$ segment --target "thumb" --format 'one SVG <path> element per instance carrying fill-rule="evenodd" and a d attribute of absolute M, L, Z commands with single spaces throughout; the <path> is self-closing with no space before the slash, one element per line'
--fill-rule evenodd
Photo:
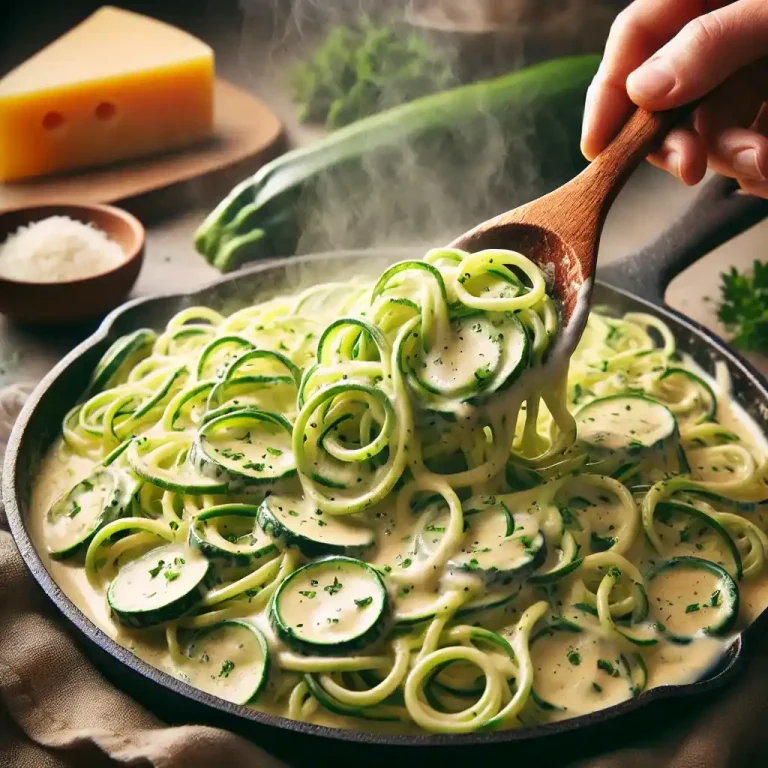
<path fill-rule="evenodd" d="M 768 54 L 768 0 L 738 0 L 736 2 L 694 19 L 652 57 L 627 77 L 627 93 L 637 105 L 649 110 L 665 110 L 693 101 L 708 93 L 738 70 Z"/>

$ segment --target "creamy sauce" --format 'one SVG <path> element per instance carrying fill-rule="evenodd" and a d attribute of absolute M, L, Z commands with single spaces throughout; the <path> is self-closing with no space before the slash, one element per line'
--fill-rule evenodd
<path fill-rule="evenodd" d="M 586 444 L 601 433 L 611 454 L 584 452 L 567 416 L 595 400 L 640 387 L 650 397 L 668 360 L 659 348 L 643 353 L 651 338 L 641 316 L 620 321 L 594 314 L 572 362 L 567 386 L 544 381 L 532 368 L 508 392 L 492 377 L 509 369 L 502 343 L 488 335 L 463 355 L 461 334 L 477 334 L 468 318 L 425 351 L 417 337 L 406 341 L 406 360 L 421 359 L 407 390 L 388 390 L 394 411 L 373 396 L 357 400 L 348 394 L 305 420 L 302 443 L 270 420 L 225 422 L 203 432 L 198 472 L 181 466 L 208 395 L 189 399 L 174 428 L 187 428 L 155 470 L 159 478 L 218 479 L 223 468 L 238 476 L 277 478 L 277 486 L 233 484 L 229 493 L 183 496 L 143 486 L 138 498 L 145 517 L 175 521 L 177 557 L 191 570 L 205 558 L 185 543 L 188 519 L 225 502 L 259 506 L 267 487 L 275 489 L 269 505 L 276 529 L 252 518 L 221 517 L 205 521 L 205 539 L 223 554 L 212 557 L 200 607 L 165 627 L 130 629 L 113 619 L 106 590 L 119 572 L 122 586 L 149 609 L 163 605 L 153 585 L 179 589 L 186 578 L 153 575 L 143 562 L 162 541 L 141 527 L 106 548 L 114 557 L 87 576 L 82 557 L 59 561 L 44 554 L 64 536 L 47 518 L 52 504 L 91 472 L 101 455 L 82 456 L 62 441 L 42 461 L 34 489 L 30 531 L 55 581 L 90 619 L 143 660 L 210 693 L 266 711 L 339 727 L 400 732 L 444 729 L 440 709 L 452 714 L 494 696 L 490 672 L 533 689 L 504 726 L 571 718 L 624 701 L 648 688 L 697 680 L 715 665 L 732 638 L 768 606 L 768 571 L 764 566 L 768 513 L 760 483 L 768 449 L 764 439 L 723 390 L 688 362 L 681 364 L 717 392 L 717 424 L 700 420 L 709 404 L 704 390 L 676 375 L 663 386 L 663 400 L 675 415 L 677 424 L 659 423 L 655 407 L 632 413 L 592 406 L 596 421 L 577 436 Z M 306 366 L 319 333 L 342 308 L 313 309 L 313 318 L 287 322 L 296 300 L 283 298 L 221 324 L 220 334 L 241 334 Z M 390 375 L 340 332 L 319 376 L 362 383 Z M 282 583 L 281 618 L 300 641 L 327 647 L 373 630 L 386 610 L 382 639 L 330 659 L 292 646 L 270 621 L 270 590 Z M 236 385 L 217 404 L 254 405 L 284 414 L 294 424 L 301 418 L 282 385 L 266 392 Z M 414 708 L 404 678 L 446 647 L 466 654 L 428 675 L 430 695 Z M 289 574 L 333 548 L 378 567 L 386 594 L 365 568 L 341 570 L 331 565 Z M 410 474 L 354 515 L 333 514 L 334 505 L 353 504 L 369 489 L 383 487 L 401 454 Z M 519 291 L 511 283 L 475 275 L 463 286 L 474 295 L 487 288 L 488 300 L 515 301 Z M 751 506 L 664 486 L 670 476 L 680 474 L 684 453 L 694 484 Z M 723 571 L 671 568 L 646 581 L 659 564 L 676 557 L 706 558 Z M 431 397 L 438 390 L 440 412 L 417 412 L 406 432 L 402 399 Z M 738 615 L 723 633 L 711 631 L 728 620 L 726 587 L 741 565 Z M 405 687 L 405 699 L 385 695 L 371 706 L 365 720 L 341 713 L 391 684 L 390 694 Z M 500 390 L 489 407 L 450 399 L 474 386 Z M 211 376 L 226 369 L 240 352 L 224 345 L 204 362 Z M 338 702 L 335 712 L 301 687 L 305 671 Z M 175 360 L 197 360 L 202 347 L 174 337 Z M 346 287 L 338 294 L 347 315 L 369 306 Z M 393 304 L 393 334 L 409 324 L 409 309 Z M 621 456 L 652 449 L 654 457 L 627 470 Z M 277 365 L 257 363 L 238 374 L 284 375 Z M 65 501 L 95 502 L 98 494 L 80 485 Z M 529 320 L 532 341 L 548 320 L 542 311 Z M 488 717 L 517 705 L 501 692 Z M 249 621 L 258 630 L 217 623 L 218 617 Z M 271 672 L 264 681 L 265 653 L 257 632 L 266 639 Z M 144 431 L 160 441 L 164 433 L 155 421 Z M 651 492 L 660 496 L 654 512 L 646 509 Z M 81 519 L 86 522 L 99 512 L 83 506 Z M 648 524 L 657 540 L 655 548 L 642 530 Z M 510 475 L 508 444 L 518 457 Z M 470 635 L 478 626 L 491 631 L 490 636 Z M 297 460 L 309 469 L 290 476 Z M 633 430 L 643 445 L 628 447 Z M 397 295 L 407 295 L 408 282 L 397 285 Z M 543 485 L 528 482 L 538 468 Z M 447 285 L 455 264 L 443 267 Z M 432 293 L 421 305 L 436 306 Z M 603 469 L 585 472 L 589 461 Z"/>

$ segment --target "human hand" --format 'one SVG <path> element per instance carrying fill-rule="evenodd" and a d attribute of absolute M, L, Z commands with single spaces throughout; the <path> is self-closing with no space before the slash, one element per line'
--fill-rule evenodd
<path fill-rule="evenodd" d="M 587 93 L 581 148 L 587 159 L 593 159 L 617 133 L 636 105 L 651 111 L 666 110 L 704 97 L 688 125 L 671 130 L 659 151 L 648 157 L 651 162 L 691 185 L 700 182 L 708 166 L 716 172 L 736 178 L 745 192 L 768 198 L 768 0 L 636 0 L 613 22 L 602 63 Z"/>

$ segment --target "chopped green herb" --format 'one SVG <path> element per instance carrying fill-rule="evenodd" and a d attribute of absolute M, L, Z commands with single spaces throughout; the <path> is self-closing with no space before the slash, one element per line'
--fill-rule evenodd
<path fill-rule="evenodd" d="M 687 605 L 685 609 L 685 613 L 687 614 L 699 611 L 700 607 L 699 603 L 694 603 Z"/>
<path fill-rule="evenodd" d="M 721 303 L 718 310 L 718 317 L 733 335 L 732 342 L 742 349 L 759 352 L 768 352 L 768 263 L 754 260 L 752 275 L 740 274 L 733 266 L 729 272 L 721 274 Z"/>
<path fill-rule="evenodd" d="M 619 673 L 611 662 L 605 659 L 598 659 L 597 664 L 597 668 L 607 673 L 613 677 L 618 677 Z"/>
<path fill-rule="evenodd" d="M 165 564 L 164 560 L 160 559 L 158 563 L 154 568 L 149 569 L 150 577 L 155 578 L 159 573 Z"/>
<path fill-rule="evenodd" d="M 231 660 L 225 660 L 222 664 L 219 674 L 219 677 L 223 677 L 228 678 L 230 673 L 234 669 L 235 663 Z"/>
<path fill-rule="evenodd" d="M 325 586 L 323 590 L 329 593 L 329 594 L 334 595 L 342 589 L 343 585 L 338 579 L 339 578 L 335 577 L 333 583 Z"/>
<path fill-rule="evenodd" d="M 372 603 L 372 598 L 373 597 L 369 596 L 361 599 L 355 599 L 354 601 L 357 606 L 362 608 L 367 606 Z"/>
<path fill-rule="evenodd" d="M 274 456 L 280 456 L 284 453 L 283 452 L 282 450 L 271 447 L 267 447 L 267 449 L 266 449 L 268 453 Z"/>
<path fill-rule="evenodd" d="M 569 663 L 575 666 L 579 666 L 581 662 L 581 657 L 578 651 L 573 649 L 569 649 L 567 653 L 567 658 Z"/>
<path fill-rule="evenodd" d="M 299 591 L 299 594 L 304 596 L 310 599 L 314 599 L 316 596 L 316 591 L 309 590 L 307 591 Z"/>

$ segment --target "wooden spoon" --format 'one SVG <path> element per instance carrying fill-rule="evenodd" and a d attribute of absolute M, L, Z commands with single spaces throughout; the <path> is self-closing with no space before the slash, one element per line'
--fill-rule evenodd
<path fill-rule="evenodd" d="M 661 141 L 672 126 L 691 113 L 694 104 L 679 109 L 654 113 L 638 108 L 618 135 L 577 177 L 545 196 L 481 223 L 452 242 L 450 246 L 473 252 L 489 248 L 500 248 L 518 251 L 538 265 L 548 282 L 548 291 L 560 310 L 561 330 L 545 364 L 548 368 L 565 364 L 575 349 L 587 323 L 601 231 L 609 209 L 621 188 L 638 165 Z"/>

